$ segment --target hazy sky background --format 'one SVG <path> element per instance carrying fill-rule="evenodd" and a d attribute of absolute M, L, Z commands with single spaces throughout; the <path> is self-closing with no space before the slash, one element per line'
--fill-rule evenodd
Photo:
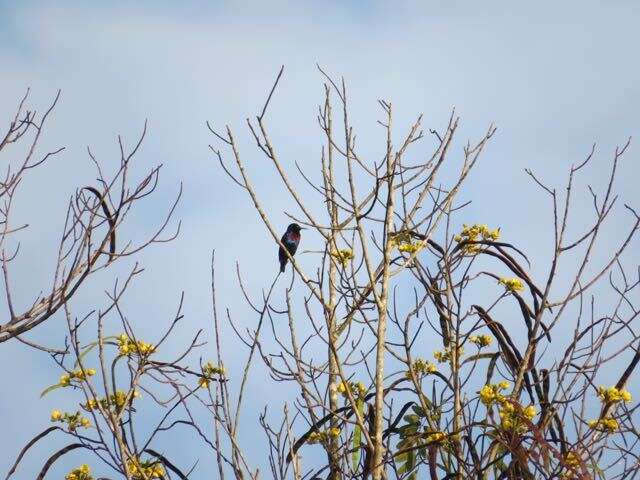
<path fill-rule="evenodd" d="M 6 125 L 26 87 L 32 87 L 31 105 L 42 112 L 60 88 L 63 94 L 39 146 L 42 153 L 66 145 L 63 155 L 28 176 L 17 202 L 15 222 L 28 222 L 32 228 L 20 237 L 22 253 L 14 268 L 18 302 L 24 306 L 47 285 L 68 199 L 75 189 L 96 177 L 85 151 L 89 145 L 107 169 L 115 169 L 118 159 L 116 136 L 121 133 L 129 145 L 136 141 L 145 119 L 149 121 L 148 135 L 134 168 L 139 175 L 155 164 L 163 163 L 160 188 L 125 232 L 131 238 L 140 238 L 154 227 L 183 182 L 184 196 L 176 215 L 184 225 L 179 239 L 169 245 L 154 245 L 140 259 L 146 271 L 126 298 L 128 313 L 139 331 L 151 337 L 172 318 L 181 291 L 185 290 L 185 320 L 178 339 L 186 344 L 197 329 L 210 327 L 209 265 L 212 248 L 218 255 L 219 302 L 229 307 L 244 328 L 255 323 L 239 295 L 234 270 L 238 260 L 253 296 L 269 286 L 277 267 L 274 244 L 243 192 L 226 178 L 207 148 L 215 140 L 204 127 L 207 119 L 219 126 L 229 123 L 242 140 L 243 156 L 276 226 L 284 228 L 289 202 L 266 160 L 255 151 L 243 121 L 259 111 L 280 64 L 285 64 L 285 75 L 268 113 L 273 138 L 287 167 L 296 160 L 315 175 L 322 141 L 315 115 L 324 90 L 316 61 L 334 75 L 346 77 L 352 102 L 351 113 L 363 154 L 376 160 L 382 156 L 377 98 L 386 98 L 394 104 L 398 138 L 420 112 L 425 114 L 424 128 L 443 128 L 454 105 L 462 120 L 453 154 L 459 158 L 465 141 L 479 139 L 492 121 L 499 128 L 462 195 L 473 202 L 467 211 L 469 224 L 477 221 L 501 226 L 503 235 L 531 253 L 533 275 L 539 280 L 548 266 L 541 261 L 552 249 L 548 204 L 522 170 L 528 166 L 561 190 L 569 166 L 582 160 L 597 141 L 597 155 L 581 181 L 575 232 L 586 225 L 591 212 L 586 183 L 601 187 L 613 150 L 640 128 L 640 68 L 637 61 L 640 10 L 634 1 L 602 2 L 445 2 L 362 2 L 136 2 L 105 2 L 100 6 L 69 2 L 0 2 L 0 120 Z M 76 398 L 64 391 L 39 400 L 41 388 L 57 381 L 59 373 L 48 357 L 11 342 L 0 344 L 1 393 L 0 472 L 5 472 L 24 443 L 47 424 L 50 410 Z M 255 428 L 255 411 L 267 400 L 279 409 L 273 385 L 260 376 L 250 385 L 250 397 L 259 399 L 245 417 L 244 441 L 258 451 L 264 435 Z M 103 291 L 133 265 L 124 261 L 120 268 L 108 270 L 81 292 L 73 304 L 77 316 L 105 303 Z M 639 207 L 637 147 L 632 143 L 616 186 L 622 201 Z M 28 336 L 53 345 L 61 341 L 64 319 L 60 315 Z M 34 450 L 16 478 L 33 478 L 51 447 Z M 613 235 L 625 231 L 630 219 L 622 211 L 608 223 Z M 185 465 L 196 459 L 198 442 L 180 444 Z M 247 353 L 226 347 L 231 371 Z M 214 456 L 201 461 L 196 479 L 212 471 Z M 303 247 L 313 249 L 320 239 L 306 236 Z M 637 242 L 626 260 L 638 264 Z M 79 455 L 70 464 L 83 463 Z"/>

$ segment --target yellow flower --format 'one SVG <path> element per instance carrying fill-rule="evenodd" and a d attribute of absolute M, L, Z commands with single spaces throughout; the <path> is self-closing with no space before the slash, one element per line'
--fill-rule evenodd
<path fill-rule="evenodd" d="M 507 290 L 511 292 L 516 292 L 524 290 L 524 285 L 522 281 L 518 278 L 500 278 L 498 283 L 504 285 Z"/>
<path fill-rule="evenodd" d="M 312 444 L 320 443 L 326 441 L 330 438 L 338 438 L 341 432 L 340 429 L 336 427 L 332 427 L 332 428 L 322 431 L 313 432 L 309 435 L 307 439 L 307 443 Z"/>
<path fill-rule="evenodd" d="M 225 369 L 224 367 L 215 365 L 211 362 L 207 362 L 202 368 L 202 371 L 205 376 L 209 376 L 210 377 L 215 375 L 219 375 L 224 376 L 225 374 Z"/>
<path fill-rule="evenodd" d="M 495 402 L 505 405 L 502 406 L 509 411 L 513 411 L 513 406 L 508 402 L 505 401 L 505 397 L 500 392 L 510 387 L 510 383 L 506 381 L 502 381 L 497 384 L 493 385 L 489 384 L 484 385 L 479 392 L 480 399 L 485 405 L 489 406 Z"/>
<path fill-rule="evenodd" d="M 129 394 L 130 393 L 118 390 L 107 398 L 98 399 L 94 398 L 89 399 L 86 404 L 80 404 L 86 411 L 90 411 L 96 409 L 100 406 L 104 409 L 114 409 L 118 413 L 124 406 Z M 131 395 L 129 403 L 132 403 L 133 399 L 138 397 L 141 395 L 135 389 Z"/>
<path fill-rule="evenodd" d="M 490 231 L 485 234 L 485 239 L 495 241 L 499 239 L 500 235 L 500 228 L 497 228 Z"/>
<path fill-rule="evenodd" d="M 415 243 L 412 240 L 411 234 L 406 231 L 395 233 L 396 234 L 391 234 L 389 242 L 391 247 L 395 247 L 401 252 L 412 254 L 422 249 L 424 245 L 423 241 L 419 241 Z"/>
<path fill-rule="evenodd" d="M 53 410 L 51 414 L 51 421 L 54 422 L 60 421 L 63 417 L 63 415 L 61 411 L 56 409 L 57 410 Z"/>
<path fill-rule="evenodd" d="M 141 461 L 138 459 L 133 459 L 127 461 L 128 468 L 132 476 L 133 480 L 147 480 L 158 479 L 164 477 L 165 471 L 161 464 L 156 460 Z"/>
<path fill-rule="evenodd" d="M 415 375 L 419 377 L 425 375 L 432 374 L 437 372 L 437 367 L 432 363 L 419 358 L 412 363 L 411 367 L 411 371 L 413 371 Z M 410 372 L 407 372 L 406 377 L 411 378 Z"/>
<path fill-rule="evenodd" d="M 204 377 L 200 377 L 198 381 L 198 384 L 200 388 L 208 389 L 209 388 L 210 380 Z"/>
<path fill-rule="evenodd" d="M 499 405 L 499 415 L 501 419 L 501 425 L 503 429 L 514 431 L 518 433 L 523 433 L 529 428 L 524 419 L 531 421 L 537 414 L 536 409 L 533 405 L 523 408 L 517 401 L 509 400 L 504 397 L 497 399 Z"/>
<path fill-rule="evenodd" d="M 464 241 L 469 242 L 476 242 L 484 240 L 487 241 L 495 241 L 499 239 L 500 235 L 500 229 L 498 228 L 491 230 L 489 228 L 486 224 L 477 224 L 469 226 L 470 225 L 463 224 L 463 228 L 460 234 L 454 236 L 454 240 L 459 243 Z M 465 252 L 469 254 L 477 254 L 480 250 L 480 246 L 473 243 L 463 246 Z"/>
<path fill-rule="evenodd" d="M 536 408 L 532 405 L 530 405 L 523 410 L 523 414 L 528 420 L 532 420 L 537 414 Z"/>
<path fill-rule="evenodd" d="M 422 248 L 422 243 L 403 243 L 397 247 L 400 252 L 404 252 L 407 253 L 412 254 L 418 251 Z"/>
<path fill-rule="evenodd" d="M 442 351 L 435 351 L 433 355 L 436 360 L 440 363 L 443 363 L 451 360 L 454 352 L 454 345 L 448 347 Z M 457 350 L 458 352 L 458 359 L 464 354 L 464 348 L 460 345 Z"/>
<path fill-rule="evenodd" d="M 70 472 L 65 476 L 65 480 L 93 480 L 93 478 L 90 474 L 90 469 L 88 465 L 84 464 L 79 467 L 75 469 Z"/>
<path fill-rule="evenodd" d="M 495 393 L 494 388 L 490 385 L 486 385 L 481 388 L 481 389 L 479 393 L 481 401 L 486 405 L 491 405 L 495 398 Z"/>
<path fill-rule="evenodd" d="M 614 433 L 619 429 L 619 425 L 616 419 L 610 417 L 606 417 L 599 420 L 590 420 L 588 423 L 589 427 L 595 430 L 601 431 L 607 433 Z"/>
<path fill-rule="evenodd" d="M 163 467 L 159 464 L 157 464 L 153 467 L 152 472 L 152 478 L 154 477 L 159 478 L 163 477 L 165 475 L 165 471 Z"/>
<path fill-rule="evenodd" d="M 515 407 L 513 403 L 508 402 L 504 402 L 501 407 L 499 414 L 501 417 L 513 414 L 515 410 Z"/>
<path fill-rule="evenodd" d="M 604 418 L 602 422 L 604 427 L 606 431 L 613 432 L 617 431 L 619 428 L 618 421 L 612 418 Z"/>
<path fill-rule="evenodd" d="M 475 336 L 476 335 L 469 337 L 470 342 L 474 343 L 475 344 L 480 348 L 482 348 L 488 346 L 492 343 L 493 338 L 489 335 L 485 335 Z"/>
<path fill-rule="evenodd" d="M 141 340 L 135 341 L 124 334 L 118 335 L 118 346 L 120 355 L 125 356 L 137 355 L 141 357 L 147 357 L 156 351 L 156 347 L 153 344 L 147 343 Z"/>
<path fill-rule="evenodd" d="M 354 252 L 350 249 L 342 249 L 338 250 L 331 251 L 331 256 L 335 258 L 343 267 L 350 261 L 354 258 Z"/>
<path fill-rule="evenodd" d="M 623 389 L 619 389 L 614 386 L 608 388 L 603 386 L 598 386 L 598 395 L 604 403 L 617 403 L 622 401 L 626 402 L 630 402 L 632 400 L 632 396 L 629 391 Z"/>
<path fill-rule="evenodd" d="M 402 232 L 390 234 L 390 238 L 389 241 L 392 247 L 394 246 L 397 247 L 402 244 L 405 243 L 410 243 L 411 241 L 411 236 L 409 232 L 405 231 Z"/>
<path fill-rule="evenodd" d="M 89 420 L 87 418 L 83 417 L 82 417 L 80 421 L 81 425 L 82 426 L 86 428 L 90 426 L 91 424 Z"/>
<path fill-rule="evenodd" d="M 572 467 L 577 467 L 580 463 L 580 459 L 578 455 L 574 452 L 568 452 L 565 457 L 564 460 L 567 466 Z"/>
<path fill-rule="evenodd" d="M 71 378 L 69 374 L 63 374 L 60 378 L 60 385 L 66 386 L 70 384 L 70 382 Z"/>
<path fill-rule="evenodd" d="M 348 394 L 347 392 L 349 389 L 356 398 L 361 398 L 366 395 L 367 389 L 362 382 L 341 382 L 336 386 L 336 391 L 342 395 L 343 397 L 348 398 Z"/>
<path fill-rule="evenodd" d="M 426 440 L 429 443 L 435 443 L 440 442 L 446 438 L 446 434 L 445 433 L 440 431 L 436 431 L 428 434 L 427 433 Z"/>
<path fill-rule="evenodd" d="M 501 390 L 505 390 L 509 388 L 510 387 L 510 383 L 507 381 L 502 381 L 497 384 L 498 386 Z"/>

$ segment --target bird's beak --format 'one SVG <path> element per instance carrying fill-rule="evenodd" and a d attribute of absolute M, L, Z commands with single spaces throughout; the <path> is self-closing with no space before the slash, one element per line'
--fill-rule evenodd
<path fill-rule="evenodd" d="M 305 230 L 308 228 L 303 227 L 300 227 L 300 230 Z"/>

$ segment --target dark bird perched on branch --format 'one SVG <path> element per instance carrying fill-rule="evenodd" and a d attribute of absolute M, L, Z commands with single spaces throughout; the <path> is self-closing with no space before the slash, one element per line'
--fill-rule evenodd
<path fill-rule="evenodd" d="M 288 227 L 281 239 L 281 242 L 287 250 L 292 257 L 297 249 L 301 238 L 300 231 L 304 229 L 296 223 L 291 223 Z M 280 266 L 280 272 L 283 273 L 285 269 L 288 259 L 288 257 L 282 246 L 280 246 L 278 254 Z"/>

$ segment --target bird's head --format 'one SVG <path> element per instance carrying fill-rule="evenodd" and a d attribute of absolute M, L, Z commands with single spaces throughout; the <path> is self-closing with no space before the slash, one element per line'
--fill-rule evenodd
<path fill-rule="evenodd" d="M 287 232 L 293 232 L 299 234 L 301 230 L 305 229 L 302 227 L 300 227 L 300 225 L 296 223 L 293 223 L 289 225 L 287 229 Z"/>

